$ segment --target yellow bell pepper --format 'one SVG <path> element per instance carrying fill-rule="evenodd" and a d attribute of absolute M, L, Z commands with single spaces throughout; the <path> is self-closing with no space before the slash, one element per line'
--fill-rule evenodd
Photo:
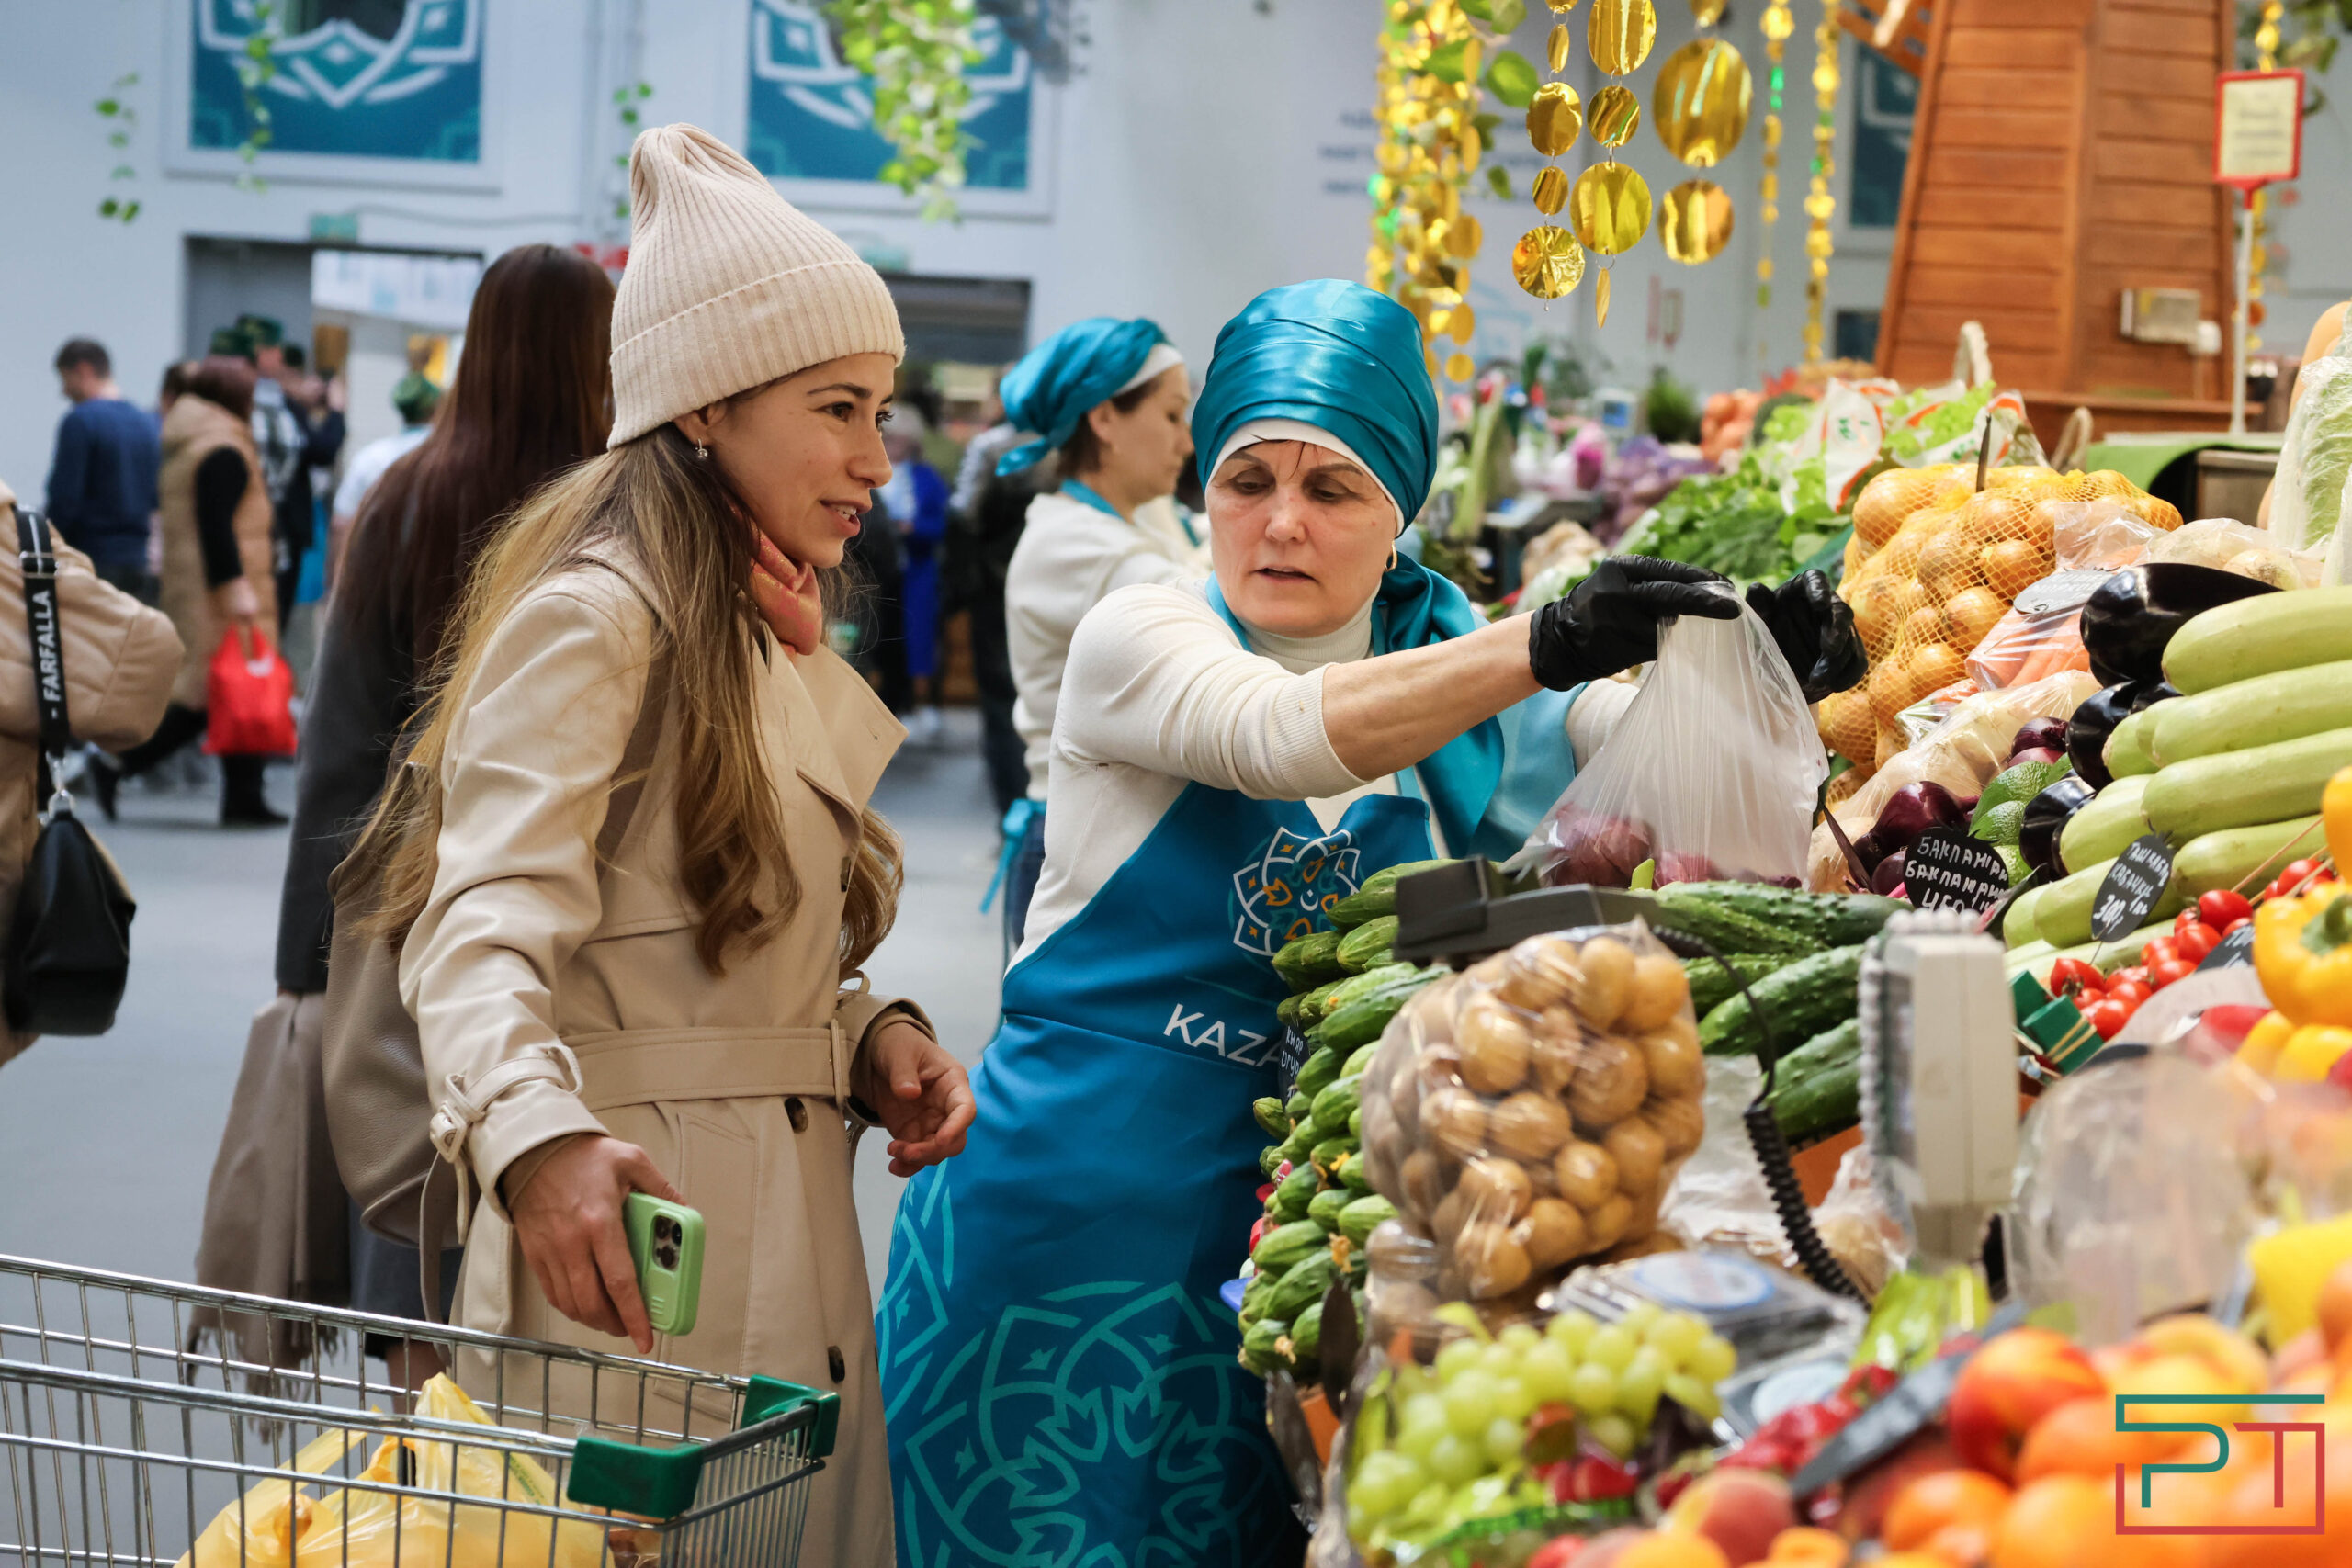
<path fill-rule="evenodd" d="M 2347 766 L 2333 775 L 2324 792 L 2322 816 L 2329 850 L 2338 867 L 2352 870 L 2352 766 Z"/>
<path fill-rule="evenodd" d="M 2279 1012 L 2274 1010 L 2267 1013 L 2252 1027 L 2236 1054 L 2236 1059 L 2256 1072 L 2269 1076 L 2274 1072 L 2278 1058 L 2297 1026 Z"/>
<path fill-rule="evenodd" d="M 2264 988 L 2273 1007 L 2298 1024 L 2352 1025 L 2352 887 L 2338 885 L 2323 887 L 2301 896 L 2267 900 L 2256 912 L 2255 962 Z"/>
<path fill-rule="evenodd" d="M 2326 1078 L 2337 1061 L 2352 1049 L 2352 1028 L 2325 1024 L 2308 1024 L 2296 1028 L 2278 1053 L 2270 1076 L 2281 1082 L 2318 1082 Z"/>

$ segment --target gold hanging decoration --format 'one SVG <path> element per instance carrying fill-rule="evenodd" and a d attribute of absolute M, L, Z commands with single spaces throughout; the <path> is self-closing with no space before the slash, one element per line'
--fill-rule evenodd
<path fill-rule="evenodd" d="M 1656 39 L 1657 17 L 1652 0 L 1596 0 L 1588 19 L 1588 48 L 1598 67 L 1608 75 L 1622 76 L 1638 68 L 1649 55 Z"/>
<path fill-rule="evenodd" d="M 1714 27 L 1719 21 L 1726 7 L 1727 0 L 1690 0 L 1690 8 L 1696 24 L 1702 28 Z"/>
<path fill-rule="evenodd" d="M 1563 155 L 1576 141 L 1582 124 L 1582 104 L 1574 89 L 1563 82 L 1545 83 L 1537 90 L 1527 110 L 1526 124 L 1531 143 L 1538 152 L 1548 158 Z"/>
<path fill-rule="evenodd" d="M 1759 246 L 1757 299 L 1759 310 L 1770 305 L 1774 263 L 1771 254 L 1772 230 L 1778 216 L 1778 175 L 1782 132 L 1781 109 L 1785 81 L 1785 46 L 1794 28 L 1788 0 L 1769 0 L 1761 21 L 1766 60 L 1766 111 L 1763 124 L 1762 173 L 1759 183 L 1759 220 L 1763 230 Z M 1759 333 L 1759 357 L 1770 359 Z"/>
<path fill-rule="evenodd" d="M 1596 91 L 1588 107 L 1587 125 L 1595 141 L 1603 147 L 1612 149 L 1623 146 L 1633 137 L 1640 122 L 1640 107 L 1636 96 L 1622 84 L 1611 83 Z"/>
<path fill-rule="evenodd" d="M 1653 124 L 1661 141 L 1676 158 L 1695 168 L 1710 168 L 1723 161 L 1738 143 L 1748 118 L 1752 89 L 1750 73 L 1736 48 L 1719 38 L 1700 38 L 1679 48 L 1662 63 L 1652 90 Z"/>
<path fill-rule="evenodd" d="M 1605 326 L 1611 299 L 1611 274 L 1604 268 L 1600 272 L 1596 281 L 1596 326 Z"/>
<path fill-rule="evenodd" d="M 1831 223 L 1837 207 L 1834 194 L 1836 112 L 1840 85 L 1839 33 L 1836 19 L 1837 0 L 1822 0 L 1822 13 L 1815 33 L 1816 57 L 1813 75 L 1817 108 L 1806 210 L 1809 225 L 1805 247 L 1808 264 L 1804 346 L 1806 365 L 1822 362 L 1827 276 L 1834 246 Z"/>
<path fill-rule="evenodd" d="M 1628 250 L 1647 233 L 1653 198 L 1645 180 L 1631 165 L 1611 162 L 1588 167 L 1574 183 L 1568 205 L 1570 226 L 1585 247 L 1601 255 L 1616 255 Z"/>
<path fill-rule="evenodd" d="M 1435 344 L 1444 336 L 1464 344 L 1476 321 L 1464 301 L 1470 265 L 1483 246 L 1482 223 L 1463 209 L 1463 189 L 1489 150 L 1478 127 L 1480 60 L 1490 41 L 1453 0 L 1389 0 L 1379 42 L 1376 168 L 1367 186 L 1375 206 L 1364 272 L 1367 286 L 1392 294 L 1413 313 L 1421 328 L 1432 378 L 1467 357 L 1455 352 L 1441 366 Z"/>
<path fill-rule="evenodd" d="M 1550 31 L 1547 46 L 1547 62 L 1549 71 L 1555 75 L 1564 71 L 1570 60 L 1572 51 L 1572 36 L 1566 23 L 1555 23 Z"/>
<path fill-rule="evenodd" d="M 1660 204 L 1659 229 L 1662 243 L 1671 259 L 1689 265 L 1703 264 L 1721 253 L 1731 236 L 1734 220 L 1733 205 L 1727 192 L 1711 181 L 1690 180 L 1668 190 Z"/>
<path fill-rule="evenodd" d="M 2267 188 L 2257 187 L 2250 193 L 2246 204 L 2246 220 L 2253 227 L 2253 260 L 2249 269 L 2246 290 L 2248 328 L 2245 338 L 2249 355 L 2260 351 L 2263 341 L 2258 330 L 2266 319 L 2267 310 L 2262 300 L 2267 259 Z M 2280 0 L 2266 0 L 2260 10 L 2255 39 L 2257 69 L 2265 72 L 2276 70 L 2284 7 Z"/>
<path fill-rule="evenodd" d="M 1546 225 L 1529 230 L 1514 249 L 1512 260 L 1514 278 L 1528 294 L 1547 300 L 1559 298 L 1573 290 L 1585 274 L 1585 255 L 1576 240 L 1566 229 Z"/>
<path fill-rule="evenodd" d="M 1547 216 L 1556 215 L 1566 202 L 1568 190 L 1568 182 L 1564 173 L 1556 166 L 1547 165 L 1537 173 L 1532 186 L 1532 199 L 1539 211 Z"/>

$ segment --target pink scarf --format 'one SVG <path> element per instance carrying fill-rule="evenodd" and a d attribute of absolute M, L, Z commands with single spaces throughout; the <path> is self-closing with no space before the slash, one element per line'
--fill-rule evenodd
<path fill-rule="evenodd" d="M 824 641 L 824 616 L 816 570 L 791 561 L 764 533 L 754 527 L 755 558 L 751 580 L 751 595 L 762 617 L 779 640 L 799 656 L 813 653 Z"/>

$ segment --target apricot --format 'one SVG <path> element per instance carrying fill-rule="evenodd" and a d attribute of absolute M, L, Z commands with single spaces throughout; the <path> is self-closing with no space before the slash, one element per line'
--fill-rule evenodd
<path fill-rule="evenodd" d="M 1810 1526 L 1799 1526 L 1785 1529 L 1774 1538 L 1765 1562 L 1767 1568 L 1844 1568 L 1850 1557 L 1851 1546 L 1844 1538 L 1832 1531 Z"/>
<path fill-rule="evenodd" d="M 1949 1427 L 1953 1447 L 1964 1463 L 2006 1481 L 2014 1474 L 2016 1458 L 2027 1434 L 2046 1416 L 2072 1399 L 2106 1392 L 2106 1384 L 2089 1359 L 2065 1337 L 2045 1329 L 2027 1327 L 2009 1331 L 1992 1339 L 1969 1360 L 1957 1380 L 1949 1407 Z"/>
<path fill-rule="evenodd" d="M 1774 1473 L 1745 1468 L 1722 1468 L 1703 1476 L 1684 1490 L 1668 1514 L 1672 1529 L 1702 1537 L 1717 1545 L 1731 1562 L 1747 1564 L 1766 1557 L 1775 1538 L 1796 1523 L 1795 1508 L 1787 1483 Z"/>
<path fill-rule="evenodd" d="M 2018 1491 L 1996 1534 L 1988 1568 L 2189 1568 L 2195 1564 L 2194 1538 L 2116 1534 L 2115 1480 L 2098 1481 L 2086 1476 L 2060 1474 L 2042 1477 Z"/>
<path fill-rule="evenodd" d="M 2117 1429 L 2115 1401 L 2112 1395 L 2101 1394 L 2074 1399 L 2043 1417 L 2028 1434 L 2017 1461 L 2016 1475 L 2020 1485 L 2053 1473 L 2068 1473 L 2110 1479 L 2118 1464 L 2140 1464 L 2166 1459 L 2185 1446 L 2185 1435 L 2175 1433 L 2123 1432 Z M 2168 1407 L 2142 1407 L 2147 1419 L 2174 1420 Z M 2135 1384 L 2125 1384 L 2130 1392 L 2140 1392 Z"/>
<path fill-rule="evenodd" d="M 1612 1560 L 1611 1568 L 1733 1568 L 1732 1562 L 1720 1547 L 1705 1537 L 1677 1532 L 1657 1532 L 1632 1542 Z"/>
<path fill-rule="evenodd" d="M 1881 1529 L 1882 1540 L 1892 1550 L 1906 1550 L 1925 1546 L 1939 1532 L 1953 1525 L 1996 1526 L 2011 1503 L 2012 1490 L 1997 1479 L 1976 1470 L 1952 1469 L 1920 1476 L 1907 1483 L 1891 1503 Z"/>
<path fill-rule="evenodd" d="M 2221 1371 L 2238 1393 L 2260 1393 L 2267 1384 L 2269 1360 L 2251 1338 L 2202 1314 L 2184 1313 L 2161 1317 L 2142 1328 L 2132 1344 L 2160 1355 L 2190 1355 L 2205 1360 Z"/>
<path fill-rule="evenodd" d="M 2342 1345 L 2352 1329 L 2352 1260 L 2347 1260 L 2336 1267 L 2328 1276 L 2322 1288 L 2318 1304 L 2319 1327 L 2325 1344 L 2332 1350 Z"/>

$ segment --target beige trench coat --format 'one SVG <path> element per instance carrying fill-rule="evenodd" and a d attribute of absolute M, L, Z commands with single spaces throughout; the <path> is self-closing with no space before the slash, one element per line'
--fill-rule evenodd
<path fill-rule="evenodd" d="M 844 888 L 865 805 L 905 731 L 858 675 L 829 650 L 796 660 L 771 644 L 758 671 L 760 734 L 804 897 L 780 936 L 713 976 L 701 965 L 676 869 L 674 793 L 679 704 L 670 703 L 647 786 L 608 866 L 594 856 L 609 789 L 646 685 L 653 624 L 644 601 L 615 570 L 582 565 L 537 588 L 493 635 L 479 677 L 463 694 L 441 773 L 446 806 L 435 890 L 402 953 L 401 981 L 439 1106 L 435 1136 L 478 1185 L 458 1304 L 465 1326 L 625 1353 L 632 1348 L 566 1320 L 545 1302 L 514 1237 L 497 1184 L 511 1164 L 555 1138 L 599 1130 L 640 1145 L 707 1222 L 706 1256 L 697 1326 L 682 1339 L 658 1338 L 656 1359 L 730 1374 L 763 1373 L 841 1396 L 840 1441 L 810 1499 L 804 1562 L 882 1565 L 893 1560 L 888 1464 L 867 1277 L 851 1188 L 854 1146 L 864 1124 L 849 1108 L 851 1070 L 869 1032 L 895 1004 L 836 984 Z"/>
<path fill-rule="evenodd" d="M 260 604 L 254 626 L 263 638 L 274 642 L 277 631 L 272 511 L 249 423 L 203 397 L 186 395 L 175 400 L 162 426 L 162 463 L 158 481 L 162 549 L 160 599 L 184 646 L 184 659 L 170 700 L 193 710 L 207 708 L 209 667 L 230 623 L 218 613 L 207 581 L 196 513 L 195 475 L 204 457 L 221 446 L 232 446 L 245 461 L 249 479 L 232 520 L 241 563 Z"/>

